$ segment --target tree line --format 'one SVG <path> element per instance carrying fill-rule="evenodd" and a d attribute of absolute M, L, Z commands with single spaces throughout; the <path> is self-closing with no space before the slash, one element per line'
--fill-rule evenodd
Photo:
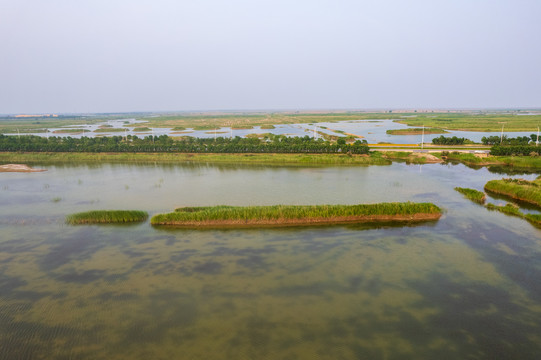
<path fill-rule="evenodd" d="M 466 141 L 471 142 L 471 141 L 465 138 L 459 138 L 456 136 L 450 137 L 446 137 L 442 135 L 441 136 L 433 139 L 432 142 L 435 145 L 463 145 Z"/>
<path fill-rule="evenodd" d="M 156 136 L 148 136 L 141 138 L 136 136 L 86 137 L 77 138 L 67 137 L 51 137 L 47 138 L 33 135 L 20 137 L 0 134 L 0 151 L 45 152 L 171 152 L 194 153 L 333 153 L 366 154 L 370 151 L 365 140 L 347 144 L 342 137 L 335 142 L 326 141 L 322 139 L 315 140 L 309 136 L 299 137 L 289 137 L 282 135 L 269 135 L 262 139 L 256 138 L 243 138 L 239 137 L 229 138 L 220 137 L 216 138 L 201 138 L 187 137 L 176 139 L 166 135 Z"/>
<path fill-rule="evenodd" d="M 537 139 L 537 135 L 532 133 L 529 137 L 527 136 L 512 138 L 507 137 L 507 135 L 499 136 L 495 136 L 482 137 L 481 141 L 483 145 L 527 145 L 532 142 L 535 143 Z"/>
<path fill-rule="evenodd" d="M 491 147 L 490 154 L 496 156 L 538 156 L 539 154 L 540 147 L 535 145 L 513 145 L 507 146 L 495 145 Z"/>

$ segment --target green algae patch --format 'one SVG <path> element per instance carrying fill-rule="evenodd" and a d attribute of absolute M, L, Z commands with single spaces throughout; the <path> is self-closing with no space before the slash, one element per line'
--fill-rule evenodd
<path fill-rule="evenodd" d="M 93 210 L 95 211 L 82 212 L 73 214 L 66 216 L 66 222 L 69 224 L 97 224 L 120 223 L 129 223 L 145 221 L 148 217 L 148 213 L 144 211 L 134 210 Z"/>
<path fill-rule="evenodd" d="M 467 188 L 455 187 L 454 189 L 458 192 L 462 194 L 467 198 L 472 201 L 480 204 L 484 204 L 486 197 L 485 193 L 474 189 Z"/>
<path fill-rule="evenodd" d="M 151 219 L 151 225 L 168 225 L 188 227 L 242 227 L 319 225 L 357 223 L 407 223 L 439 220 L 442 212 L 440 208 L 430 203 L 419 203 L 405 202 L 403 203 L 387 203 L 348 205 L 309 205 L 299 206 L 285 205 L 263 206 L 249 206 L 245 207 L 233 206 L 191 207 L 177 209 L 171 213 L 154 215 Z"/>

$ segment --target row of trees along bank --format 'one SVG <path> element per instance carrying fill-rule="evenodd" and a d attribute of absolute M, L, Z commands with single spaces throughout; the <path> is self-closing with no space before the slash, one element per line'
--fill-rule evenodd
<path fill-rule="evenodd" d="M 171 152 L 194 153 L 333 153 L 366 154 L 370 151 L 365 140 L 347 144 L 344 138 L 340 138 L 335 142 L 326 141 L 322 139 L 315 140 L 309 136 L 299 137 L 289 137 L 282 135 L 268 135 L 261 139 L 257 138 L 243 138 L 239 137 L 229 138 L 220 137 L 216 138 L 203 138 L 185 137 L 177 139 L 165 135 L 140 138 L 136 136 L 88 137 L 77 138 L 67 137 L 51 137 L 47 138 L 38 136 L 9 136 L 0 134 L 0 151 L 27 152 Z"/>

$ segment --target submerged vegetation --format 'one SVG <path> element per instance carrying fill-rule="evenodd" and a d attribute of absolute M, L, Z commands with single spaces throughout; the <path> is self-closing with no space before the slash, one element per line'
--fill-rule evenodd
<path fill-rule="evenodd" d="M 152 225 L 169 225 L 197 227 L 270 225 L 272 226 L 347 223 L 387 222 L 413 222 L 435 220 L 441 216 L 441 209 L 430 203 L 387 203 L 352 205 L 321 205 L 299 206 L 286 205 L 241 207 L 233 206 L 195 207 L 180 208 L 171 213 L 154 215 L 151 220 Z"/>
<path fill-rule="evenodd" d="M 119 223 L 140 222 L 145 221 L 148 217 L 148 213 L 144 211 L 132 210 L 96 210 L 94 211 L 82 212 L 73 214 L 66 216 L 66 222 L 70 224 L 89 224 L 112 223 Z"/>
<path fill-rule="evenodd" d="M 458 187 L 453 188 L 462 194 L 467 198 L 472 201 L 476 202 L 480 204 L 484 204 L 486 197 L 485 193 L 482 192 L 474 189 Z"/>

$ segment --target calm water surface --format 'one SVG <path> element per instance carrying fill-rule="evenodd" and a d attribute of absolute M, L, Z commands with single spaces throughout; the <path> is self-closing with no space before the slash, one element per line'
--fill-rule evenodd
<path fill-rule="evenodd" d="M 461 165 L 404 165 L 360 167 L 249 167 L 202 165 L 162 165 L 104 164 L 96 165 L 47 165 L 44 173 L 0 173 L 0 359 L 467 359 L 537 359 L 541 351 L 541 231 L 523 220 L 488 211 L 453 190 L 455 186 L 481 189 L 488 180 L 504 177 L 484 169 L 473 170 Z M 197 230 L 154 228 L 147 223 L 127 226 L 65 226 L 64 217 L 69 213 L 94 209 L 141 209 L 153 214 L 191 205 L 346 204 L 409 200 L 434 202 L 446 210 L 439 222 L 407 227 L 341 226 L 273 229 Z M 533 180 L 535 175 L 513 175 Z"/>

